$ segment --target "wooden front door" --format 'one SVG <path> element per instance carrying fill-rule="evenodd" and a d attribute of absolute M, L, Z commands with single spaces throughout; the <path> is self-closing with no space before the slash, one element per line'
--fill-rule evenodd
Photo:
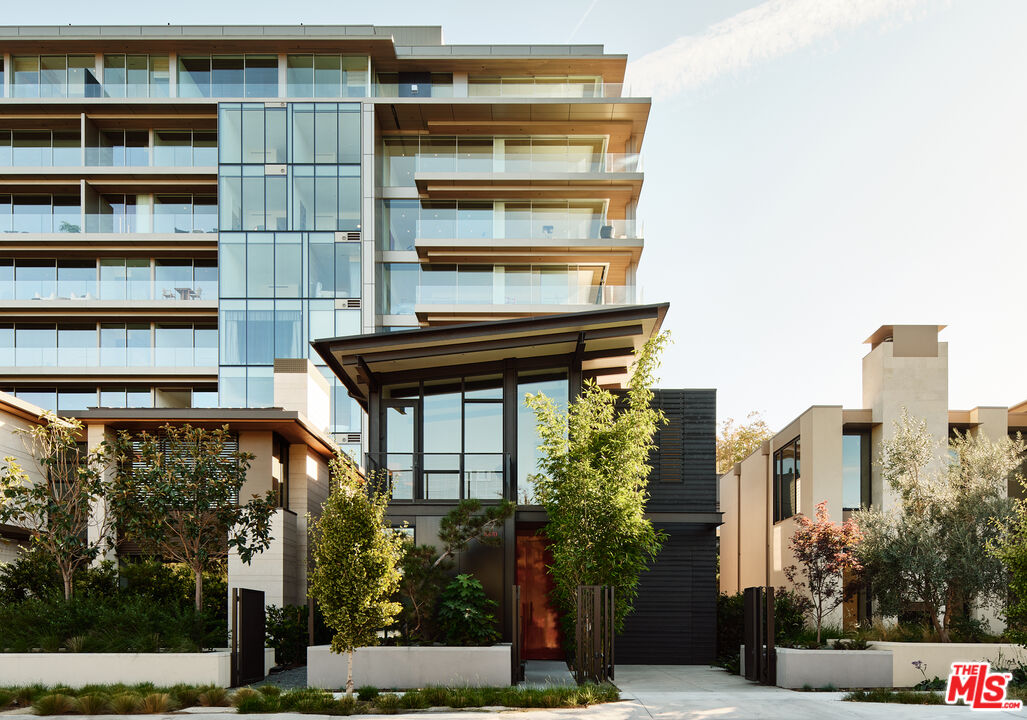
<path fill-rule="evenodd" d="M 545 567 L 553 562 L 546 537 L 538 533 L 538 528 L 517 528 L 516 535 L 516 551 L 517 555 L 516 580 L 521 589 L 521 614 L 523 633 L 523 658 L 537 660 L 560 660 L 564 658 L 557 612 L 553 607 L 550 599 L 553 588 L 553 582 Z"/>

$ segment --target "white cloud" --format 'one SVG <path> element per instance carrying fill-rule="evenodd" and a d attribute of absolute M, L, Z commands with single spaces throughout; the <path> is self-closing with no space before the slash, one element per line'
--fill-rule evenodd
<path fill-rule="evenodd" d="M 627 82 L 633 95 L 670 96 L 683 90 L 699 86 L 727 73 L 734 72 L 790 53 L 842 30 L 851 29 L 875 20 L 908 19 L 923 0 L 769 0 L 710 26 L 703 34 L 686 36 L 629 64 Z"/>

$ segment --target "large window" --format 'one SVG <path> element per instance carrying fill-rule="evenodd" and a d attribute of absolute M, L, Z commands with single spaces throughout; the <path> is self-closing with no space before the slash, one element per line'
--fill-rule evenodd
<path fill-rule="evenodd" d="M 104 54 L 103 92 L 105 97 L 169 97 L 169 59 L 167 55 L 123 54 Z"/>
<path fill-rule="evenodd" d="M 302 98 L 340 98 L 345 97 L 356 98 L 368 96 L 368 87 L 369 65 L 367 56 L 353 55 L 297 55 L 287 56 L 287 96 Z"/>
<path fill-rule="evenodd" d="M 82 164 L 79 130 L 6 130 L 0 129 L 0 166 L 30 167 L 69 166 L 78 166 Z"/>
<path fill-rule="evenodd" d="M 843 469 L 843 510 L 854 510 L 870 506 L 871 502 L 870 453 L 870 434 L 866 432 L 843 433 L 842 459 Z"/>
<path fill-rule="evenodd" d="M 527 395 L 542 394 L 555 401 L 560 411 L 566 411 L 569 393 L 567 374 L 565 370 L 542 370 L 518 373 L 517 404 L 517 503 L 522 504 L 535 504 L 533 476 L 539 473 L 538 462 L 541 456 L 539 448 L 541 441 L 537 431 L 537 421 L 534 411 L 525 404 Z"/>
<path fill-rule="evenodd" d="M 796 438 L 776 451 L 773 456 L 774 488 L 774 523 L 793 516 L 799 512 L 800 464 L 800 439 Z"/>
<path fill-rule="evenodd" d="M 219 97 L 234 98 L 251 97 L 278 97 L 278 61 L 276 55 L 239 55 L 189 56 L 178 57 L 178 97 Z"/>
<path fill-rule="evenodd" d="M 82 55 L 13 56 L 12 63 L 14 71 L 12 79 L 14 97 L 44 98 L 63 97 L 75 98 L 100 97 L 100 84 L 96 75 L 96 63 L 94 55 Z"/>
<path fill-rule="evenodd" d="M 0 194 L 0 232 L 39 233 L 77 233 L 82 231 L 81 221 L 80 198 L 78 194 L 72 195 L 6 195 Z"/>

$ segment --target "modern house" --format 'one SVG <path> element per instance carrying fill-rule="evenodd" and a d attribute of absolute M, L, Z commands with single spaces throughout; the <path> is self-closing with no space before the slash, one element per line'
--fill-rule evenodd
<path fill-rule="evenodd" d="M 1010 407 L 980 406 L 966 411 L 948 408 L 948 343 L 938 340 L 942 325 L 885 325 L 876 330 L 865 342 L 871 347 L 862 364 L 862 408 L 827 405 L 812 406 L 719 479 L 719 500 L 724 519 L 720 531 L 720 591 L 733 594 L 753 585 L 789 586 L 783 570 L 794 562 L 788 546 L 798 513 L 812 517 L 816 504 L 826 500 L 831 519 L 839 522 L 861 507 L 892 508 L 897 504 L 892 489 L 884 484 L 877 461 L 882 441 L 891 437 L 903 411 L 924 421 L 939 446 L 945 446 L 952 431 L 979 433 L 995 439 L 1027 430 L 1027 404 Z M 865 597 L 856 596 L 839 609 L 831 622 L 851 627 L 871 614 Z M 993 608 L 973 608 L 975 615 L 998 629 L 999 621 Z M 1010 496 L 1022 492 L 1011 484 Z"/>
<path fill-rule="evenodd" d="M 651 103 L 623 88 L 626 58 L 594 45 L 446 45 L 439 27 L 306 26 L 3 27 L 0 104 L 0 390 L 99 426 L 151 427 L 163 419 L 235 419 L 228 408 L 294 408 L 279 391 L 281 363 L 312 361 L 331 396 L 326 417 L 309 413 L 310 431 L 332 439 L 369 469 L 386 467 L 395 480 L 393 518 L 412 522 L 418 543 L 431 540 L 439 518 L 462 497 L 517 499 L 520 508 L 496 554 L 473 551 L 466 558 L 504 604 L 515 580 L 528 598 L 530 653 L 552 654 L 559 644 L 544 582 L 543 513 L 533 504 L 529 477 L 535 466 L 534 420 L 522 405 L 523 393 L 542 391 L 566 402 L 588 378 L 612 389 L 624 387 L 633 351 L 661 327 L 668 306 L 642 304 L 635 277 L 643 243 L 637 208 L 643 180 L 640 152 Z M 649 511 L 671 537 L 644 586 L 617 653 L 620 660 L 702 661 L 713 657 L 716 502 L 713 391 L 663 391 L 657 399 L 673 421 L 662 431 Z"/>

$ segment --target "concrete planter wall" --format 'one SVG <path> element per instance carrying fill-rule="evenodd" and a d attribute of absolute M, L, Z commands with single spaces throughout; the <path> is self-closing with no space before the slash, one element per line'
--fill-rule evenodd
<path fill-rule="evenodd" d="M 1000 661 L 1004 664 L 1009 661 L 1027 661 L 1027 651 L 1021 646 L 1003 643 L 917 643 L 872 641 L 868 645 L 875 650 L 887 650 L 893 654 L 893 686 L 898 687 L 911 687 L 925 678 L 912 664 L 914 660 L 926 663 L 925 673 L 928 679 L 938 676 L 943 679 L 947 677 L 952 663 L 963 661 L 988 661 L 994 665 Z"/>
<path fill-rule="evenodd" d="M 776 648 L 778 687 L 795 689 L 805 687 L 820 688 L 831 685 L 837 688 L 868 688 L 891 687 L 893 679 L 893 654 L 888 650 L 815 650 L 784 648 Z"/>
<path fill-rule="evenodd" d="M 0 653 L 0 682 L 5 685 L 29 685 L 33 684 L 60 685 L 76 688 L 91 684 L 134 684 L 150 682 L 162 687 L 182 683 L 200 685 L 212 684 L 229 688 L 231 679 L 231 657 L 227 649 L 204 653 Z M 265 676 L 274 664 L 274 649 L 265 649 Z"/>
<path fill-rule="evenodd" d="M 459 686 L 509 686 L 511 681 L 511 645 L 497 645 L 488 647 L 360 647 L 354 652 L 353 675 L 355 686 L 370 685 L 380 688 L 411 689 L 434 685 Z M 345 688 L 347 673 L 347 655 L 330 653 L 330 646 L 312 646 L 307 648 L 307 683 L 309 687 L 336 689 Z"/>

